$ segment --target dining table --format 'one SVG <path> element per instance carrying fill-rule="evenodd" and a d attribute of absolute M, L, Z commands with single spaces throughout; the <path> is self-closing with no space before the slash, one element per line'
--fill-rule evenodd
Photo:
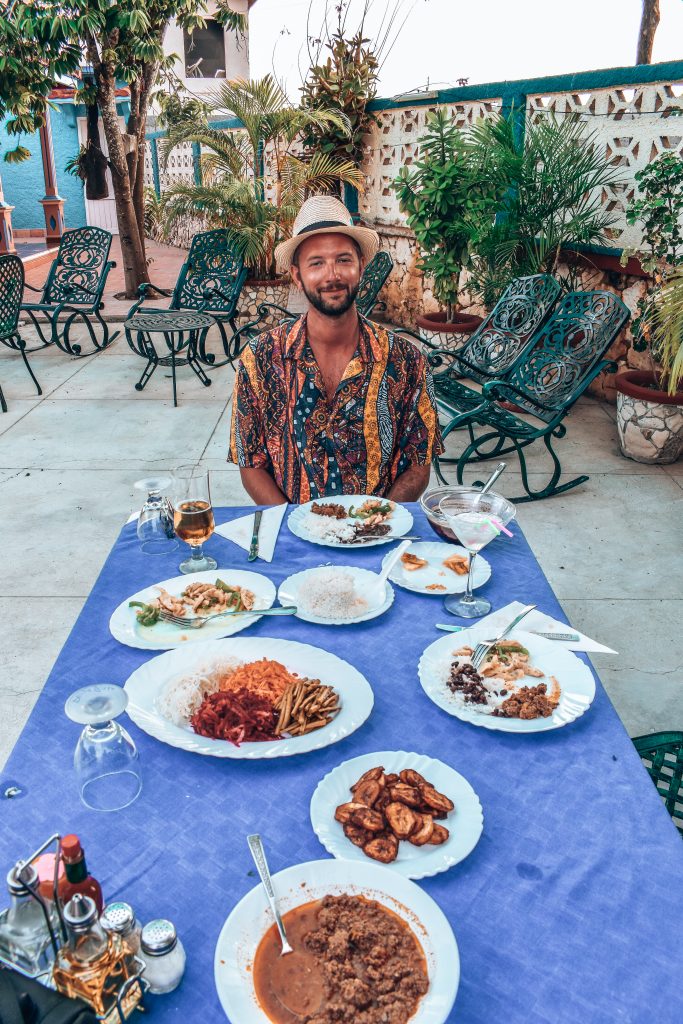
<path fill-rule="evenodd" d="M 329 856 L 313 831 L 308 808 L 319 781 L 339 764 L 358 755 L 391 750 L 422 753 L 446 763 L 470 781 L 483 807 L 482 837 L 468 857 L 448 870 L 417 882 L 442 909 L 458 941 L 461 977 L 448 1024 L 674 1024 L 681 1021 L 679 964 L 683 915 L 683 844 L 599 679 L 594 701 L 585 714 L 564 727 L 525 735 L 484 729 L 453 717 L 430 701 L 417 679 L 422 651 L 441 635 L 434 626 L 448 618 L 440 596 L 397 588 L 392 606 L 376 619 L 342 626 L 311 624 L 294 617 L 262 617 L 239 636 L 291 639 L 316 646 L 347 660 L 367 678 L 374 692 L 373 712 L 357 731 L 336 743 L 306 754 L 267 760 L 223 759 L 200 755 L 162 743 L 122 717 L 139 750 L 143 787 L 140 797 L 124 810 L 107 814 L 87 809 L 80 801 L 72 760 L 80 729 L 64 715 L 64 702 L 76 688 L 101 682 L 124 685 L 131 673 L 157 653 L 121 645 L 109 632 L 109 616 L 130 594 L 176 575 L 183 551 L 152 555 L 142 552 L 133 521 L 123 527 L 0 776 L 0 862 L 6 871 L 54 832 L 79 834 L 90 871 L 100 881 L 106 901 L 127 900 L 141 922 L 167 917 L 175 924 L 188 958 L 183 982 L 172 994 L 146 997 L 149 1020 L 218 1024 L 226 1019 L 214 985 L 214 950 L 229 911 L 259 882 L 245 837 L 260 833 L 272 871 Z M 292 535 L 284 520 L 272 561 L 247 563 L 247 552 L 216 534 L 204 545 L 226 580 L 231 568 L 260 571 L 278 585 L 292 573 L 322 564 L 351 565 L 379 571 L 387 545 L 348 549 L 316 545 Z M 566 618 L 517 522 L 510 537 L 498 536 L 483 552 L 493 572 L 481 591 L 496 609 L 518 600 L 565 622 Z M 437 540 L 418 504 L 407 504 L 415 519 L 411 535 Z M 232 507 L 214 509 L 217 525 L 254 511 Z"/>

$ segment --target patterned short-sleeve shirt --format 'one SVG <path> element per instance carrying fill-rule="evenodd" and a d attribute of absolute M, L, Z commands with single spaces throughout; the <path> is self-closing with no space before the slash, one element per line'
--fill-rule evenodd
<path fill-rule="evenodd" d="M 413 465 L 429 465 L 433 455 L 443 452 L 431 375 L 424 357 L 413 344 L 360 316 L 359 343 L 330 403 L 326 395 L 321 372 L 308 341 L 305 316 L 260 335 L 243 353 L 234 392 L 229 459 L 241 467 L 266 468 L 290 502 L 301 503 L 324 496 L 346 493 L 386 495 L 397 477 Z"/>

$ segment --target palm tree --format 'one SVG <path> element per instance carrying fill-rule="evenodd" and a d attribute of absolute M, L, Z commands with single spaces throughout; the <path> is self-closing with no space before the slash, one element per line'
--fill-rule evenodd
<path fill-rule="evenodd" d="M 298 140 L 308 128 L 329 126 L 348 131 L 348 122 L 343 113 L 331 110 L 307 110 L 293 106 L 271 75 L 256 81 L 239 80 L 223 84 L 213 95 L 207 104 L 209 116 L 198 124 L 182 119 L 171 125 L 161 149 L 162 162 L 166 162 L 172 149 L 183 142 L 201 145 L 201 184 L 178 183 L 162 197 L 169 230 L 178 221 L 189 217 L 202 219 L 209 227 L 225 226 L 231 230 L 236 247 L 256 277 L 275 277 L 274 249 L 278 242 L 290 233 L 292 222 L 301 203 L 312 194 L 330 192 L 341 181 L 362 189 L 364 178 L 356 164 L 319 153 L 304 157 Z M 210 115 L 238 118 L 243 127 L 235 130 L 224 130 L 211 126 Z"/>

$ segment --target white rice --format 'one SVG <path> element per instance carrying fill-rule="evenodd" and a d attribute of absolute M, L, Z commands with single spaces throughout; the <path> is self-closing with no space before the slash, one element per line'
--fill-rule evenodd
<path fill-rule="evenodd" d="M 368 601 L 357 593 L 353 577 L 349 574 L 334 568 L 320 570 L 307 581 L 305 587 L 300 590 L 297 596 L 298 608 L 304 613 L 322 618 L 339 619 L 353 619 L 363 615 L 368 608 Z"/>
<path fill-rule="evenodd" d="M 507 683 L 498 677 L 482 677 L 482 683 L 488 694 L 487 704 L 475 704 L 465 700 L 465 695 L 459 691 L 452 691 L 448 685 L 451 669 L 456 659 L 452 655 L 439 663 L 439 674 L 443 682 L 445 692 L 448 698 L 460 709 L 478 714 L 491 715 L 517 688 L 517 684 Z M 462 665 L 471 663 L 471 658 L 463 655 L 457 655 L 457 661 Z M 506 688 L 507 694 L 502 697 L 499 691 Z"/>
<path fill-rule="evenodd" d="M 200 669 L 191 674 L 176 677 L 170 681 L 156 699 L 156 706 L 159 713 L 174 724 L 183 727 L 187 726 L 191 717 L 199 708 L 205 696 L 217 692 L 221 678 L 239 667 L 243 662 L 234 658 L 221 659 L 220 664 Z"/>
<path fill-rule="evenodd" d="M 347 520 L 338 520 L 328 516 L 324 516 L 309 512 L 304 521 L 307 532 L 313 537 L 320 540 L 354 541 L 356 534 L 354 525 Z"/>

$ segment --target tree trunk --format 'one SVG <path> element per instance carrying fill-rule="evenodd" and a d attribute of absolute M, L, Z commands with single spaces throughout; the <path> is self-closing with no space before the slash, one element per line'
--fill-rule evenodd
<path fill-rule="evenodd" d="M 149 280 L 143 242 L 144 233 L 139 227 L 134 204 L 124 136 L 118 120 L 113 69 L 103 64 L 96 68 L 97 98 L 108 147 L 123 264 L 126 298 L 136 299 L 139 285 Z"/>
<path fill-rule="evenodd" d="M 639 33 L 636 64 L 650 64 L 652 60 L 653 41 L 660 18 L 659 0 L 643 0 L 642 13 Z"/>

